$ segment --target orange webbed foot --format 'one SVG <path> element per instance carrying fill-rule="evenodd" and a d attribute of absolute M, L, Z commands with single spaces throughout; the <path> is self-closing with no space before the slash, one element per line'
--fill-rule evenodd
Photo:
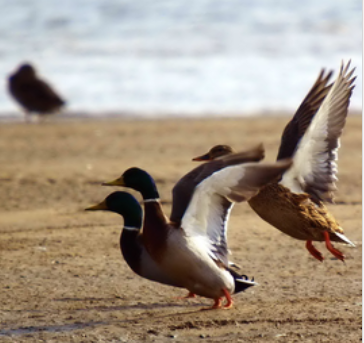
<path fill-rule="evenodd" d="M 202 310 L 221 309 L 228 309 L 232 308 L 233 302 L 230 294 L 224 287 L 223 292 L 227 300 L 226 304 L 223 307 L 221 303 L 222 301 L 222 297 L 214 299 L 214 305 L 211 307 L 203 309 Z"/>
<path fill-rule="evenodd" d="M 213 306 L 211 307 L 201 309 L 201 311 L 210 310 L 216 309 L 220 309 L 222 306 L 221 304 L 222 298 L 217 298 L 213 300 L 215 301 Z"/>
<path fill-rule="evenodd" d="M 192 293 L 194 292 L 189 292 L 187 296 L 184 297 L 185 299 L 190 298 L 196 298 L 196 294 Z"/>
<path fill-rule="evenodd" d="M 312 256 L 321 262 L 325 259 L 323 257 L 322 255 L 313 245 L 311 240 L 307 240 L 306 243 L 306 247 L 308 251 L 309 251 Z"/>
<path fill-rule="evenodd" d="M 344 262 L 345 257 L 343 253 L 341 253 L 338 249 L 334 248 L 332 244 L 331 243 L 329 233 L 330 232 L 324 231 L 324 234 L 326 246 L 327 248 L 335 257 Z"/>
<path fill-rule="evenodd" d="M 174 297 L 174 299 L 181 300 L 183 299 L 196 298 L 196 294 L 192 293 L 194 292 L 189 292 L 186 296 Z"/>

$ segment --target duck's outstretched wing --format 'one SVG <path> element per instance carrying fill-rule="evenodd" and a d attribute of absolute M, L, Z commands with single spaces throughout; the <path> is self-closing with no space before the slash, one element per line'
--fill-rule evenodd
<path fill-rule="evenodd" d="M 350 60 L 345 66 L 342 64 L 339 74 L 306 132 L 300 142 L 294 156 L 292 168 L 284 174 L 281 184 L 287 187 L 293 192 L 299 193 L 304 192 L 308 193 L 316 201 L 322 201 L 333 202 L 333 191 L 337 189 L 335 183 L 337 180 L 337 166 L 336 162 L 338 149 L 340 145 L 340 137 L 346 121 L 350 99 L 354 86 L 353 84 L 356 77 L 352 77 L 355 69 L 350 69 Z"/>
<path fill-rule="evenodd" d="M 201 242 L 205 242 L 205 248 L 213 259 L 219 260 L 228 266 L 227 254 L 228 254 L 226 233 L 227 235 L 227 223 L 229 215 L 230 202 L 240 202 L 248 200 L 259 192 L 260 188 L 280 177 L 291 165 L 291 160 L 283 160 L 275 163 L 249 163 L 226 167 L 214 173 L 199 183 L 195 189 L 191 200 L 182 219 L 181 227 L 185 231 L 186 235 L 193 236 L 201 236 Z"/>
<path fill-rule="evenodd" d="M 322 69 L 317 79 L 297 110 L 291 121 L 286 125 L 281 138 L 281 142 L 277 158 L 277 160 L 293 157 L 294 153 L 301 138 L 302 138 L 311 122 L 328 93 L 332 85 L 328 83 L 332 75 L 332 70 L 326 73 L 324 69 Z"/>
<path fill-rule="evenodd" d="M 249 162 L 261 161 L 264 157 L 264 149 L 262 143 L 249 150 L 225 156 L 217 160 L 216 160 L 202 164 L 185 175 L 177 182 L 172 191 L 172 209 L 170 217 L 171 221 L 179 225 L 187 207 L 191 199 L 196 186 L 207 177 L 219 170 L 228 166 Z"/>

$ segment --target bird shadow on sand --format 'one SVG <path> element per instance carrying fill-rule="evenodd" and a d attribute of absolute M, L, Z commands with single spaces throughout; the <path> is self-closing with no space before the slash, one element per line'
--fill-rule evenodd
<path fill-rule="evenodd" d="M 118 311 L 134 309 L 145 309 L 146 313 L 132 318 L 117 320 L 92 321 L 92 320 L 83 322 L 77 321 L 73 323 L 69 323 L 53 325 L 39 325 L 21 326 L 10 328 L 4 328 L 0 330 L 0 336 L 6 336 L 15 337 L 43 332 L 54 333 L 59 333 L 70 332 L 87 328 L 92 328 L 100 326 L 119 325 L 133 323 L 139 323 L 145 320 L 150 320 L 150 311 L 154 309 L 158 310 L 162 308 L 185 307 L 186 305 L 175 304 L 136 304 L 138 305 L 125 306 L 97 307 L 72 310 L 72 312 L 77 311 L 91 311 L 95 310 L 102 311 Z M 153 319 L 160 319 L 168 317 L 195 314 L 201 313 L 201 304 L 186 304 L 187 306 L 200 307 L 196 310 L 173 313 L 168 313 L 157 316 L 153 316 Z"/>
<path fill-rule="evenodd" d="M 173 308 L 200 307 L 207 306 L 206 304 L 197 300 L 191 301 L 186 299 L 182 299 L 170 298 L 170 302 L 165 302 L 145 303 L 139 302 L 132 304 L 122 304 L 118 305 L 115 303 L 123 302 L 124 299 L 117 297 L 101 298 L 90 297 L 82 298 L 63 298 L 55 299 L 52 301 L 65 302 L 87 302 L 93 304 L 100 302 L 111 302 L 115 305 L 110 306 L 106 305 L 93 306 L 89 306 L 82 308 L 74 309 L 71 311 L 90 311 L 94 310 L 107 312 L 110 311 L 120 311 L 137 309 L 146 310 L 151 310 L 167 308 Z"/>

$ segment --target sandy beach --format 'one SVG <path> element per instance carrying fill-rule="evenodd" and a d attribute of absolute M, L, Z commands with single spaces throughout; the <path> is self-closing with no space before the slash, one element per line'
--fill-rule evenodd
<path fill-rule="evenodd" d="M 346 236 L 356 244 L 356 248 L 335 244 L 346 256 L 346 263 L 339 262 L 326 249 L 323 243 L 314 243 L 325 257 L 323 264 L 314 259 L 305 248 L 305 242 L 292 239 L 261 220 L 246 203 L 236 205 L 230 219 L 228 236 L 232 260 L 241 266 L 242 273 L 254 278 L 260 284 L 234 297 L 234 307 L 229 310 L 199 311 L 212 304 L 211 299 L 202 298 L 179 300 L 174 298 L 185 295 L 185 291 L 151 282 L 134 274 L 122 258 L 119 246 L 119 238 L 123 222 L 121 217 L 112 213 L 87 213 L 83 209 L 99 202 L 117 188 L 101 187 L 100 183 L 117 178 L 129 167 L 137 166 L 148 171 L 156 180 L 166 214 L 170 213 L 171 189 L 180 177 L 197 165 L 190 158 L 204 153 L 215 144 L 228 144 L 241 151 L 262 141 L 266 150 L 266 161 L 274 161 L 283 129 L 290 117 L 265 117 L 233 119 L 93 120 L 50 120 L 44 124 L 2 123 L 0 127 L 0 265 L 0 342 L 297 342 L 357 342 L 361 340 L 362 306 L 362 246 L 361 165 L 362 118 L 357 114 L 348 117 L 339 154 L 339 179 L 335 205 L 328 206 L 345 231 Z M 130 191 L 140 200 L 139 194 Z"/>

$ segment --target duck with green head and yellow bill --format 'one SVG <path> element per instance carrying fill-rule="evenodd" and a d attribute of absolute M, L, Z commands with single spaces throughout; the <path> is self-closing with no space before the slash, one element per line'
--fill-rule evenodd
<path fill-rule="evenodd" d="M 144 170 L 137 168 L 131 168 L 124 172 L 120 178 L 107 184 L 129 187 L 140 192 L 143 196 L 145 213 L 143 229 L 143 240 L 147 250 L 155 261 L 176 283 L 181 284 L 192 293 L 205 297 L 214 299 L 215 303 L 212 308 L 222 308 L 222 300 L 225 296 L 227 301 L 223 308 L 230 308 L 233 303 L 231 295 L 245 289 L 247 284 L 246 278 L 239 278 L 229 269 L 227 237 L 227 223 L 232 202 L 239 202 L 247 200 L 258 193 L 259 189 L 269 182 L 277 178 L 290 167 L 292 161 L 288 160 L 267 164 L 253 162 L 243 163 L 237 163 L 239 154 L 235 154 L 226 159 L 230 161 L 235 158 L 234 164 L 221 168 L 214 172 L 210 169 L 210 174 L 202 179 L 194 188 L 189 201 L 182 201 L 176 213 L 183 213 L 179 222 L 169 220 L 164 213 L 159 200 L 159 194 L 153 178 Z M 174 192 L 173 203 L 178 196 L 178 192 Z M 204 174 L 197 173 L 197 178 Z"/>
<path fill-rule="evenodd" d="M 266 186 L 255 196 L 247 202 L 260 217 L 284 233 L 296 239 L 306 240 L 306 247 L 313 257 L 320 261 L 324 259 L 321 253 L 313 246 L 312 241 L 325 241 L 327 249 L 337 258 L 343 261 L 345 256 L 337 249 L 332 246 L 331 241 L 354 245 L 345 235 L 342 228 L 324 204 L 324 202 L 333 202 L 333 192 L 336 188 L 337 172 L 337 152 L 340 145 L 340 138 L 347 116 L 350 99 L 354 85 L 353 69 L 349 70 L 350 62 L 346 66 L 342 66 L 336 81 L 332 84 L 327 85 L 331 72 L 324 78 L 324 70 L 320 73 L 319 77 L 292 119 L 287 125 L 282 136 L 277 160 L 284 158 L 293 157 L 293 167 L 284 173 L 282 179 Z M 209 152 L 192 160 L 197 161 L 210 161 L 219 160 L 233 153 L 233 149 L 225 144 L 211 148 Z"/>
<path fill-rule="evenodd" d="M 142 209 L 139 203 L 131 194 L 124 192 L 114 192 L 104 199 L 103 201 L 96 205 L 86 208 L 87 211 L 108 211 L 116 213 L 120 215 L 124 218 L 124 224 L 120 238 L 120 246 L 123 257 L 131 269 L 140 276 L 153 281 L 176 287 L 183 287 L 183 285 L 177 283 L 165 273 L 161 269 L 150 256 L 143 243 L 143 236 L 141 231 L 143 220 L 143 214 Z"/>

